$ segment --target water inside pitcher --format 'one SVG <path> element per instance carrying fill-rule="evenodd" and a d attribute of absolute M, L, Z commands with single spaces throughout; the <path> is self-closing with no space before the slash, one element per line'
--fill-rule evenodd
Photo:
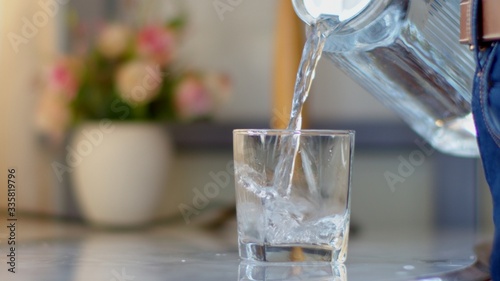
<path fill-rule="evenodd" d="M 343 26 L 328 36 L 323 53 L 338 67 L 384 104 L 393 110 L 419 134 L 439 151 L 458 156 L 478 156 L 478 151 L 475 135 L 475 129 L 471 111 L 472 82 L 475 64 L 472 52 L 459 43 L 460 0 L 292 0 L 297 13 L 302 20 L 310 24 L 320 17 L 330 17 Z"/>

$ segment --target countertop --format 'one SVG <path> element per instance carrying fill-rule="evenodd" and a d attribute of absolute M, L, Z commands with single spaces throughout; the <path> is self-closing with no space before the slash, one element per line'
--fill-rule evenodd
<path fill-rule="evenodd" d="M 361 233 L 352 237 L 349 243 L 348 261 L 345 266 L 333 266 L 329 264 L 297 264 L 291 265 L 254 263 L 239 261 L 236 243 L 236 225 L 233 220 L 217 230 L 210 230 L 199 225 L 188 225 L 178 221 L 158 223 L 138 230 L 117 230 L 92 227 L 80 222 L 21 216 L 16 222 L 15 274 L 7 270 L 14 264 L 9 265 L 9 222 L 4 218 L 0 219 L 0 280 L 21 280 L 74 281 L 79 280 L 114 281 L 151 280 L 202 280 L 206 281 L 245 280 L 295 280 L 368 281 L 427 280 L 431 281 L 446 280 L 488 280 L 486 266 L 478 260 L 473 250 L 478 238 L 470 231 L 424 232 L 416 230 L 387 229 L 376 233 Z"/>

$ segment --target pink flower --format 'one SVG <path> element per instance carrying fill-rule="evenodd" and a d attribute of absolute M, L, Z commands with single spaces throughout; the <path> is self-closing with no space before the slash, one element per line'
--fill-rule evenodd
<path fill-rule="evenodd" d="M 53 65 L 49 68 L 48 77 L 48 91 L 56 93 L 66 97 L 67 100 L 71 100 L 75 97 L 78 90 L 79 84 L 78 74 L 79 70 L 79 63 L 75 59 L 69 58 L 64 58 Z"/>
<path fill-rule="evenodd" d="M 209 92 L 201 80 L 193 76 L 188 76 L 182 80 L 176 88 L 174 95 L 175 104 L 180 117 L 184 119 L 190 119 L 207 116 L 213 111 L 213 101 Z"/>
<path fill-rule="evenodd" d="M 173 31 L 167 28 L 161 26 L 151 25 L 145 27 L 139 32 L 138 37 L 138 50 L 141 55 L 149 59 L 153 60 L 157 63 L 163 66 L 169 63 L 173 58 L 176 47 L 176 40 L 175 35 Z"/>

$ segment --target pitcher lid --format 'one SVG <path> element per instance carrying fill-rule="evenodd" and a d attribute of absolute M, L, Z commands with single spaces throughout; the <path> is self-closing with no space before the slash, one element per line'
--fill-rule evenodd
<path fill-rule="evenodd" d="M 293 0 L 293 5 L 297 14 L 301 19 L 307 23 L 311 23 L 321 15 L 325 15 L 338 16 L 338 20 L 343 21 L 351 18 L 355 16 L 363 10 L 372 0 Z"/>

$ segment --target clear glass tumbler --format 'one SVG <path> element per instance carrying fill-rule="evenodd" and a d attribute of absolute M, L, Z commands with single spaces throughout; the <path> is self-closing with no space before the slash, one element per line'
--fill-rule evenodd
<path fill-rule="evenodd" d="M 351 170 L 354 145 L 354 131 L 310 130 L 293 131 L 289 130 L 235 130 L 233 133 L 239 250 L 240 257 L 245 260 L 276 262 L 294 262 L 315 261 L 343 263 L 346 258 L 349 228 L 350 206 L 350 192 Z"/>

